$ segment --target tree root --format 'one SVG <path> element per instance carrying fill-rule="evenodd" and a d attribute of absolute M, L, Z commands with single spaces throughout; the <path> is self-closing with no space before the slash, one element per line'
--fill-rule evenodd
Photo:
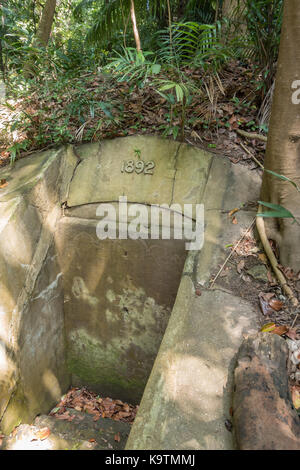
<path fill-rule="evenodd" d="M 278 263 L 270 244 L 266 234 L 264 221 L 263 217 L 256 217 L 256 226 L 265 252 L 268 258 L 272 268 L 278 280 L 284 291 L 287 295 L 291 301 L 293 306 L 298 306 L 298 301 L 290 287 L 288 286 L 285 278 L 282 272 L 278 267 Z M 248 149 L 242 144 L 240 144 L 245 151 L 246 151 L 262 170 L 264 170 L 264 167 Z M 258 213 L 262 212 L 262 208 L 259 204 Z"/>
<path fill-rule="evenodd" d="M 236 129 L 236 132 L 240 135 L 247 138 L 251 139 L 255 139 L 260 140 L 264 142 L 267 142 L 267 137 L 257 133 L 250 133 L 246 131 L 240 129 Z"/>
<path fill-rule="evenodd" d="M 291 301 L 293 306 L 298 306 L 298 301 L 290 287 L 289 287 L 285 278 L 282 272 L 278 267 L 278 263 L 270 244 L 266 234 L 265 228 L 265 224 L 263 218 L 264 217 L 256 217 L 256 225 L 263 247 L 272 267 L 273 270 L 278 280 L 284 291 Z M 262 211 L 261 205 L 259 205 L 258 212 Z"/>

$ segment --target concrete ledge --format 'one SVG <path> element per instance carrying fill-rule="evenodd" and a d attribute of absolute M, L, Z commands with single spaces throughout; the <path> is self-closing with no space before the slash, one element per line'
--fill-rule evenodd
<path fill-rule="evenodd" d="M 258 176 L 247 172 L 245 168 L 231 165 L 228 161 L 215 157 L 211 167 L 202 202 L 205 206 L 205 243 L 201 253 L 189 257 L 189 273 L 183 275 L 175 304 L 156 360 L 146 387 L 137 416 L 131 431 L 126 448 L 132 450 L 152 449 L 161 450 L 174 449 L 179 450 L 236 449 L 234 435 L 225 428 L 225 421 L 230 418 L 229 411 L 232 403 L 233 381 L 233 371 L 238 350 L 244 336 L 258 331 L 257 314 L 249 302 L 219 289 L 210 290 L 208 281 L 229 254 L 225 249 L 226 244 L 235 242 L 254 219 L 255 213 L 246 211 L 239 214 L 239 225 L 233 225 L 224 210 L 229 210 L 251 200 L 257 200 L 261 181 Z M 195 294 L 195 285 L 202 285 L 200 296 Z"/>

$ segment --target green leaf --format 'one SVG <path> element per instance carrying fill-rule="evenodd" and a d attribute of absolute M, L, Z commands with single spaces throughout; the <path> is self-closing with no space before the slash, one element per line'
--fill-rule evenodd
<path fill-rule="evenodd" d="M 174 140 L 176 140 L 177 137 L 179 132 L 179 128 L 178 126 L 174 126 L 172 129 L 172 132 Z"/>
<path fill-rule="evenodd" d="M 159 73 L 161 69 L 161 65 L 159 64 L 154 64 L 151 66 L 151 70 L 153 74 L 157 74 Z"/>
<path fill-rule="evenodd" d="M 176 92 L 177 101 L 180 102 L 182 102 L 184 97 L 183 89 L 179 86 L 181 85 L 176 84 L 175 88 Z"/>
<path fill-rule="evenodd" d="M 260 205 L 267 207 L 274 210 L 264 212 L 262 213 L 257 213 L 257 216 L 264 217 L 285 218 L 291 218 L 295 219 L 295 218 L 291 212 L 283 207 L 283 206 L 271 203 L 261 202 L 263 201 L 258 201 Z"/>
<path fill-rule="evenodd" d="M 283 175 L 277 173 L 273 171 L 265 169 L 265 173 L 266 172 L 278 178 L 279 179 L 286 181 L 290 183 L 300 192 L 300 188 L 294 181 L 287 177 Z"/>
<path fill-rule="evenodd" d="M 174 83 L 171 83 L 164 85 L 158 89 L 161 91 L 163 91 L 171 89 L 175 87 L 177 85 Z"/>
<path fill-rule="evenodd" d="M 271 322 L 266 324 L 261 328 L 261 332 L 270 332 L 274 330 L 276 326 L 275 323 Z"/>

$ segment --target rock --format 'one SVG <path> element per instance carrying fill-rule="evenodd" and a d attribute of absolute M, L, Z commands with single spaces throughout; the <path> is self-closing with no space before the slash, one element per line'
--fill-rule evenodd
<path fill-rule="evenodd" d="M 260 264 L 252 267 L 247 270 L 247 273 L 251 276 L 256 280 L 262 281 L 264 282 L 268 282 L 267 270 L 265 266 Z"/>
<path fill-rule="evenodd" d="M 238 360 L 234 375 L 235 385 L 233 404 L 233 417 L 236 437 L 239 449 L 244 450 L 300 450 L 300 423 L 299 418 L 292 405 L 288 384 L 286 363 L 288 356 L 288 350 L 285 340 L 278 336 L 267 333 L 260 333 L 244 340 L 238 354 Z"/>

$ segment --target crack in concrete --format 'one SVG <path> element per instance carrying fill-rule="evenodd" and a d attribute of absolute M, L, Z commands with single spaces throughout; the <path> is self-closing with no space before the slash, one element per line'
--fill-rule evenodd
<path fill-rule="evenodd" d="M 0 417 L 0 425 L 6 413 L 12 400 L 14 397 L 18 388 L 19 383 L 19 379 L 15 384 L 10 395 L 4 410 L 3 411 L 2 415 Z M 20 372 L 19 369 L 19 367 L 17 367 L 17 371 Z M 19 373 L 18 376 L 20 377 Z"/>
<path fill-rule="evenodd" d="M 170 205 L 172 205 L 174 196 L 175 185 L 176 181 L 176 177 L 178 169 L 177 166 L 177 162 L 180 149 L 181 149 L 182 143 L 179 143 L 178 147 L 177 147 L 174 159 L 174 167 L 175 173 L 173 179 L 172 185 L 171 200 Z"/>

